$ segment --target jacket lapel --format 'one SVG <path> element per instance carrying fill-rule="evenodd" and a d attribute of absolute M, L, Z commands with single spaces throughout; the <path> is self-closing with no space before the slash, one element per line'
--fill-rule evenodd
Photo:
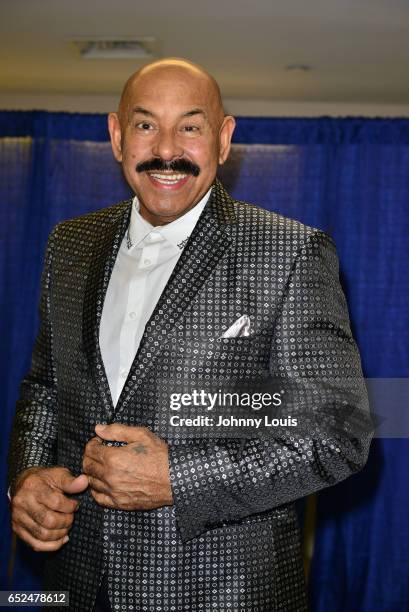
<path fill-rule="evenodd" d="M 98 389 L 106 412 L 111 419 L 114 410 L 110 391 L 101 355 L 99 343 L 99 332 L 102 309 L 109 281 L 119 248 L 129 223 L 132 201 L 130 200 L 108 210 L 105 223 L 98 221 L 100 225 L 96 228 L 99 238 L 97 243 L 92 246 L 93 250 L 87 279 L 83 310 L 83 348 L 88 361 L 89 367 Z"/>
<path fill-rule="evenodd" d="M 146 327 L 138 350 L 115 410 L 115 414 L 126 408 L 134 394 L 149 370 L 153 367 L 155 358 L 159 351 L 161 346 L 211 273 L 230 246 L 230 235 L 229 226 L 235 222 L 235 217 L 232 200 L 217 179 L 213 186 L 210 198 L 197 223 L 182 254 L 179 259 Z"/>

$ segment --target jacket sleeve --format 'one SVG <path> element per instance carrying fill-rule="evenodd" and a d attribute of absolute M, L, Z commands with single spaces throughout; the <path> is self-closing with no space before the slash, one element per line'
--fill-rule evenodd
<path fill-rule="evenodd" d="M 41 289 L 39 309 L 40 321 L 40 326 L 33 350 L 30 370 L 21 383 L 20 392 L 13 424 L 9 454 L 9 469 L 8 480 L 11 487 L 19 473 L 28 468 L 40 466 L 47 467 L 55 465 L 55 455 L 57 428 L 56 378 L 52 355 L 52 329 L 50 317 L 51 300 L 50 293 L 52 258 L 55 230 L 50 235 L 47 246 L 41 282 Z"/>
<path fill-rule="evenodd" d="M 351 334 L 347 306 L 338 278 L 338 261 L 334 245 L 329 236 L 317 230 L 308 237 L 295 258 L 274 326 L 270 357 L 270 376 L 285 382 L 297 381 L 296 409 L 301 418 L 310 419 L 308 427 L 301 433 L 291 435 L 285 432 L 264 438 L 211 440 L 175 445 L 170 448 L 170 466 L 175 512 L 182 539 L 187 540 L 207 530 L 281 505 L 343 480 L 363 467 L 367 459 L 372 432 L 366 389 L 362 375 L 359 352 Z M 345 414 L 360 422 L 352 428 Z"/>

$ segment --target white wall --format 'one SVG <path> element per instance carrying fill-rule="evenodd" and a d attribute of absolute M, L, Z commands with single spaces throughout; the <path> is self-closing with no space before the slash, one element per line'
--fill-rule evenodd
<path fill-rule="evenodd" d="M 277 116 L 312 117 L 325 115 L 330 116 L 404 117 L 409 117 L 409 105 L 358 103 L 276 101 L 266 100 L 225 99 L 224 101 L 227 112 L 239 116 Z M 102 113 L 106 113 L 117 108 L 118 96 L 108 95 L 94 95 L 43 93 L 0 93 L 0 110 L 39 110 Z"/>

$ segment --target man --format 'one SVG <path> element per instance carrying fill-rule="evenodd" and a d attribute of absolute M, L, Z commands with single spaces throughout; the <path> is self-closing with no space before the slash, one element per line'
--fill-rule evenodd
<path fill-rule="evenodd" d="M 11 487 L 13 531 L 36 550 L 52 552 L 47 571 L 47 588 L 69 590 L 71 610 L 89 611 L 97 605 L 106 609 L 165 612 L 306 610 L 306 602 L 294 500 L 347 477 L 364 466 L 371 436 L 365 431 L 353 436 L 332 427 L 341 405 L 349 402 L 344 380 L 357 380 L 354 409 L 367 409 L 359 356 L 351 335 L 345 301 L 339 282 L 336 253 L 331 239 L 322 232 L 254 206 L 232 200 L 215 178 L 218 165 L 226 161 L 235 124 L 233 117 L 225 115 L 216 81 L 200 67 L 185 60 L 169 59 L 150 64 L 132 76 L 125 86 L 117 113 L 108 115 L 113 154 L 120 164 L 136 199 L 58 225 L 50 235 L 42 283 L 41 324 L 30 371 L 22 384 L 11 448 Z M 319 416 L 318 432 L 310 436 L 280 434 L 264 438 L 192 436 L 175 433 L 169 425 L 169 394 L 181 387 L 193 390 L 220 381 L 266 378 L 288 380 L 303 377 L 309 382 L 296 404 Z M 322 390 L 324 379 L 331 387 L 329 399 Z"/>

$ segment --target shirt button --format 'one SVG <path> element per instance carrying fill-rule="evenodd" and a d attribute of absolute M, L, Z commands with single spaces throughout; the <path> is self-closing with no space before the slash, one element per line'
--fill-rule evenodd
<path fill-rule="evenodd" d="M 144 262 L 145 265 L 148 266 L 151 264 L 151 260 L 149 259 L 145 259 Z"/>
<path fill-rule="evenodd" d="M 134 319 L 136 318 L 137 314 L 135 311 L 131 311 L 129 314 L 129 318 Z"/>

